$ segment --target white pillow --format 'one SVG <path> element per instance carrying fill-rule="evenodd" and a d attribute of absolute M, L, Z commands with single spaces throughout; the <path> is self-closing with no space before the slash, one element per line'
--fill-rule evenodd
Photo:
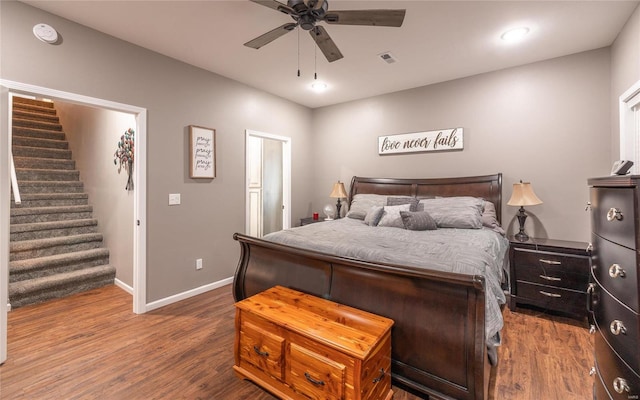
<path fill-rule="evenodd" d="M 400 211 L 410 211 L 411 204 L 402 204 L 404 205 L 392 206 L 384 206 L 383 211 L 382 217 L 379 222 L 377 226 L 390 227 L 396 227 L 404 229 L 404 224 L 400 215 Z"/>

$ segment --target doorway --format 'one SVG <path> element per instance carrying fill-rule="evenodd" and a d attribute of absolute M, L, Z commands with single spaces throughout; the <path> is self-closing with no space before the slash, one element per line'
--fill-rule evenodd
<path fill-rule="evenodd" d="M 132 229 L 134 230 L 133 243 L 133 312 L 137 314 L 146 312 L 146 193 L 147 189 L 146 178 L 146 133 L 147 120 L 146 109 L 134 106 L 51 89 L 7 80 L 0 80 L 0 106 L 2 119 L 8 122 L 0 126 L 0 161 L 3 166 L 9 166 L 12 136 L 11 107 L 13 95 L 31 96 L 102 108 L 130 114 L 135 117 L 136 131 L 136 166 L 133 177 L 137 187 L 134 192 Z M 7 354 L 7 315 L 8 309 L 4 302 L 8 297 L 9 253 L 8 255 L 10 206 L 9 202 L 2 202 L 0 209 L 0 248 L 2 256 L 0 260 L 0 326 L 0 364 L 6 360 Z M 0 177 L 0 196 L 5 199 L 10 198 L 10 187 L 11 181 L 9 168 L 3 168 Z"/>
<path fill-rule="evenodd" d="M 269 233 L 289 228 L 291 219 L 290 212 L 290 142 L 290 138 L 255 131 L 247 130 L 245 143 L 246 171 L 246 233 L 252 236 L 261 237 Z"/>

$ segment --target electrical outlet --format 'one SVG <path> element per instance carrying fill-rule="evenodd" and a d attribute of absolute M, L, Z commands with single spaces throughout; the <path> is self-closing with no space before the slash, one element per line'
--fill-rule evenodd
<path fill-rule="evenodd" d="M 196 270 L 198 270 L 202 269 L 203 265 L 202 263 L 202 259 L 196 259 Z"/>

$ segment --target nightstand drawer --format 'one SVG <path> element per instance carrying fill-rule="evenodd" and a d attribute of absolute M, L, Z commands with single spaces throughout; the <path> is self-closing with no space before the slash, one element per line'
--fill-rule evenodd
<path fill-rule="evenodd" d="M 546 252 L 526 250 L 527 249 L 514 249 L 513 257 L 517 267 L 515 279 L 519 281 L 523 281 L 562 288 L 580 291 L 586 291 L 588 283 L 589 269 L 589 258 Z"/>
<path fill-rule="evenodd" d="M 627 248 L 605 240 L 594 234 L 593 237 L 593 274 L 598 281 L 605 289 L 619 300 L 636 312 L 640 312 L 640 308 L 638 296 L 637 270 L 636 251 Z"/>
<path fill-rule="evenodd" d="M 585 292 L 580 292 L 571 290 L 567 290 L 554 287 L 523 282 L 518 281 L 516 289 L 518 302 L 522 300 L 530 304 L 547 309 L 574 314 L 586 314 L 587 297 Z"/>

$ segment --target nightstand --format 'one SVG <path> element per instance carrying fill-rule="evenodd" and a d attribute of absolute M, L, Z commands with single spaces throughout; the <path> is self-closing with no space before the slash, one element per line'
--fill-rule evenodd
<path fill-rule="evenodd" d="M 525 304 L 535 306 L 550 311 L 555 311 L 576 318 L 583 319 L 588 316 L 587 305 L 587 290 L 590 272 L 590 252 L 588 243 L 547 239 L 531 238 L 524 243 L 510 237 L 510 277 L 511 287 L 509 303 L 509 308 L 514 311 L 517 304 Z"/>
<path fill-rule="evenodd" d="M 300 221 L 300 226 L 302 226 L 320 222 L 323 222 L 324 220 L 320 218 L 315 220 L 311 217 L 306 217 L 308 218 L 301 218 Z"/>

